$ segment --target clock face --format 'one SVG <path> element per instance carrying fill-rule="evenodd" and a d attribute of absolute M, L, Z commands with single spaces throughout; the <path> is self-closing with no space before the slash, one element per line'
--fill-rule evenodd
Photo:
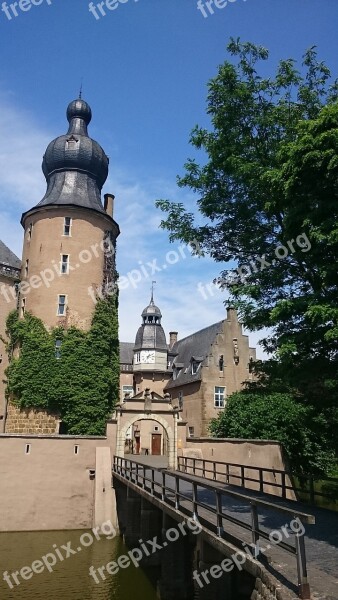
<path fill-rule="evenodd" d="M 142 351 L 141 354 L 141 362 L 148 364 L 151 364 L 155 362 L 155 351 Z"/>

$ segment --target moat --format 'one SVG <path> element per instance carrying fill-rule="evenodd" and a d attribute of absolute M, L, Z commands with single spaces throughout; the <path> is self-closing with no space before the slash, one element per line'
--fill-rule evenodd
<path fill-rule="evenodd" d="M 31 567 L 34 561 L 39 561 L 44 556 L 59 549 L 61 556 L 65 557 L 67 553 L 65 548 L 71 541 L 71 548 L 76 549 L 80 547 L 79 541 L 82 531 L 48 531 L 50 532 L 0 533 L 0 599 L 6 600 L 129 600 L 137 595 L 138 600 L 153 600 L 157 599 L 156 590 L 157 573 L 153 570 L 145 571 L 130 565 L 127 569 L 119 569 L 116 575 L 108 575 L 106 579 L 97 584 L 88 572 L 92 565 L 96 569 L 115 560 L 128 551 L 119 538 L 110 540 L 104 539 L 97 541 L 87 548 L 82 547 L 80 552 L 71 555 L 63 560 L 57 560 L 51 573 L 45 568 L 40 574 L 34 573 L 26 582 L 18 575 L 19 585 L 16 585 L 11 575 L 12 588 L 3 580 L 3 573 L 7 571 L 9 575 L 18 571 L 25 567 Z"/>

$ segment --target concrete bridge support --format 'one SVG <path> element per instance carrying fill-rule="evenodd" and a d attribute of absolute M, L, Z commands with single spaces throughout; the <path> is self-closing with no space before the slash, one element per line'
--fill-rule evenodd
<path fill-rule="evenodd" d="M 139 494 L 129 487 L 127 489 L 126 516 L 126 525 L 124 533 L 124 537 L 126 545 L 131 549 L 139 546 L 140 544 L 139 540 L 141 539 L 141 497 Z"/>
<path fill-rule="evenodd" d="M 116 498 L 117 528 L 121 536 L 125 534 L 127 523 L 127 486 L 119 481 L 118 479 L 114 478 L 113 483 Z"/>
<path fill-rule="evenodd" d="M 210 545 L 200 536 L 198 540 L 195 555 L 195 563 L 194 568 L 198 567 L 194 574 L 195 597 L 199 600 L 215 600 L 215 598 L 222 600 L 240 600 L 236 586 L 235 574 L 232 572 L 225 573 L 222 569 L 216 569 L 226 557 L 221 553 Z M 250 594 L 245 597 L 250 598 Z"/>
<path fill-rule="evenodd" d="M 192 600 L 193 596 L 192 565 L 193 547 L 194 540 L 188 532 L 184 535 L 179 529 L 177 521 L 163 513 L 162 544 L 163 548 L 161 551 L 161 578 L 158 584 L 160 600 Z"/>
<path fill-rule="evenodd" d="M 147 541 L 153 541 L 155 538 L 160 544 L 161 540 L 162 512 L 151 503 L 142 497 L 141 504 L 141 539 L 147 545 Z M 161 562 L 161 551 L 151 552 L 151 547 L 148 543 L 148 549 L 151 553 L 150 556 L 145 556 L 142 560 L 142 566 L 160 566 Z"/>

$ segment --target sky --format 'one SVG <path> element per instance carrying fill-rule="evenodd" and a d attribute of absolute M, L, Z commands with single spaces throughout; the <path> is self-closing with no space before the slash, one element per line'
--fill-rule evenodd
<path fill-rule="evenodd" d="M 217 67 L 228 58 L 226 48 L 231 36 L 262 45 L 270 50 L 270 59 L 264 66 L 265 74 L 273 74 L 279 59 L 292 57 L 300 61 L 303 51 L 317 44 L 320 58 L 328 64 L 334 77 L 338 77 L 338 0 L 231 0 L 222 8 L 210 5 L 211 14 L 204 0 L 200 11 L 195 0 L 108 0 L 93 3 L 90 12 L 88 0 L 23 0 L 19 3 L 7 2 L 6 6 L 0 2 L 0 237 L 20 258 L 22 250 L 21 213 L 36 204 L 44 195 L 46 184 L 41 169 L 42 158 L 49 141 L 67 131 L 66 109 L 69 102 L 78 97 L 81 80 L 83 84 L 83 98 L 91 105 L 93 116 L 88 133 L 102 145 L 110 160 L 110 174 L 102 192 L 116 195 L 114 218 L 122 229 L 118 239 L 117 262 L 119 274 L 128 278 L 120 292 L 120 340 L 134 342 L 142 310 L 149 303 L 151 281 L 156 280 L 155 301 L 162 310 L 164 331 L 178 331 L 180 338 L 224 318 L 226 295 L 210 284 L 223 267 L 207 257 L 194 259 L 186 247 L 168 241 L 168 233 L 159 228 L 162 214 L 154 205 L 157 198 L 182 202 L 192 211 L 196 211 L 196 198 L 189 190 L 177 188 L 176 177 L 184 173 L 184 162 L 194 155 L 201 164 L 206 159 L 189 145 L 190 132 L 195 125 L 209 126 L 206 110 L 207 82 L 217 74 Z M 250 344 L 255 346 L 263 334 L 251 332 Z M 219 5 L 225 4 L 225 0 L 217 0 Z"/>

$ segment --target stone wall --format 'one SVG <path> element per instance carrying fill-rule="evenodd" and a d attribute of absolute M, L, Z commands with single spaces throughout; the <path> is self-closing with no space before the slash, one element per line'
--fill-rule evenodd
<path fill-rule="evenodd" d="M 91 528 L 99 520 L 107 519 L 107 505 L 113 507 L 111 487 L 111 461 L 115 451 L 116 429 L 114 423 L 108 423 L 106 437 L 87 436 L 29 435 L 0 434 L 0 493 L 1 497 L 0 532 L 19 531 L 67 530 Z"/>
<path fill-rule="evenodd" d="M 42 434 L 51 435 L 59 433 L 59 416 L 40 410 L 28 409 L 24 410 L 19 408 L 10 402 L 7 407 L 7 415 L 5 427 L 5 432 L 9 434 Z"/>

